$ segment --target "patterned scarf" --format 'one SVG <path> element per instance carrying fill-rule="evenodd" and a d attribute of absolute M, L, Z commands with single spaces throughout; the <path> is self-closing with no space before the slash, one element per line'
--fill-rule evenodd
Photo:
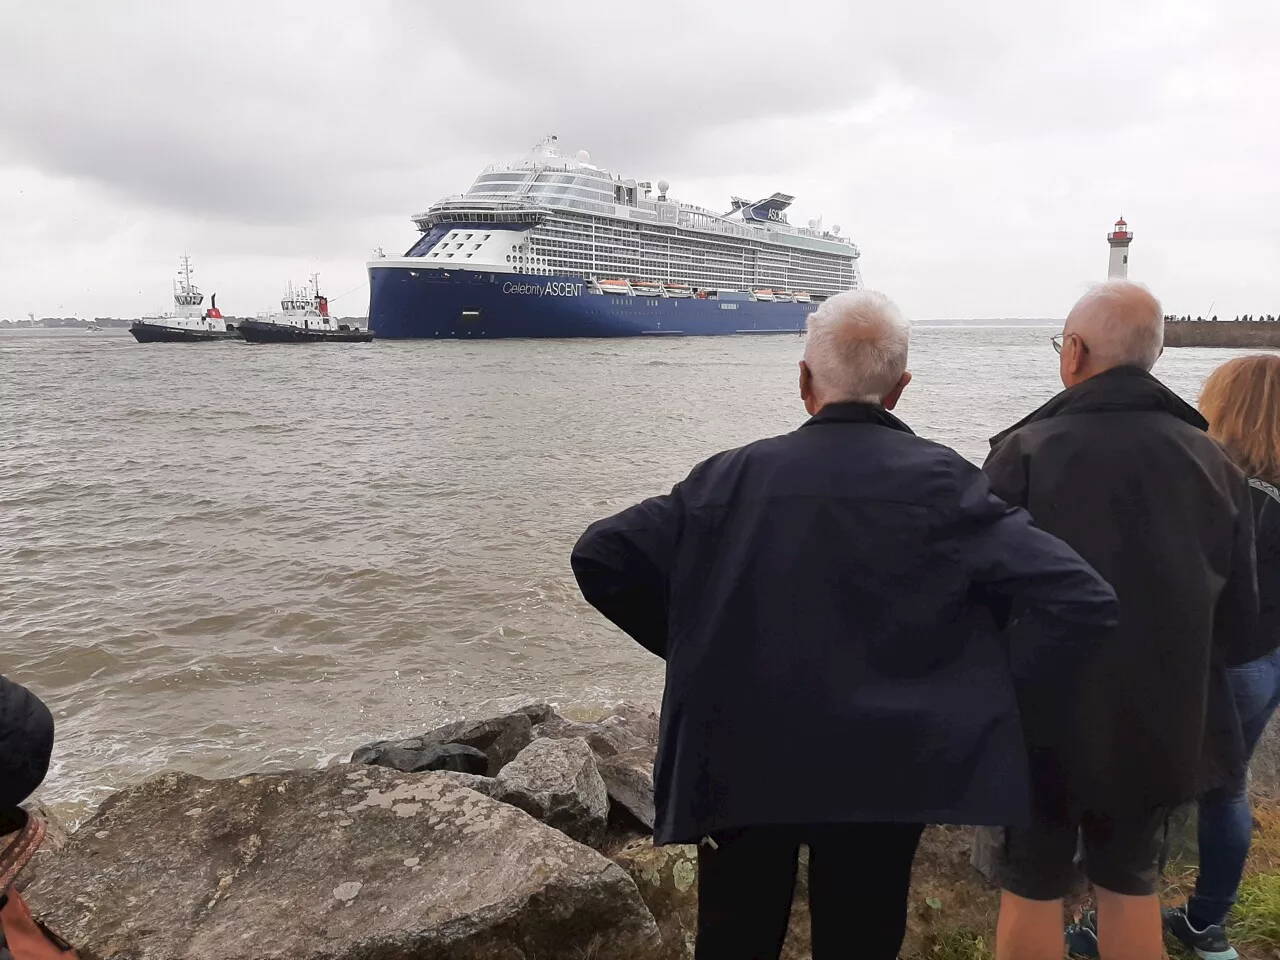
<path fill-rule="evenodd" d="M 0 899 L 6 894 L 21 872 L 34 855 L 44 839 L 46 830 L 44 822 L 34 816 L 28 815 L 24 826 L 19 830 L 0 839 L 6 844 L 0 854 Z"/>

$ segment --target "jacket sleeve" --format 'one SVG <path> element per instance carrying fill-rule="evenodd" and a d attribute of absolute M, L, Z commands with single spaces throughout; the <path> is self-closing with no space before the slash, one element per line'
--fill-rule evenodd
<path fill-rule="evenodd" d="M 670 495 L 652 498 L 613 516 L 593 523 L 576 543 L 571 558 L 571 565 L 584 598 L 601 613 L 648 650 L 661 657 L 666 657 L 669 605 L 669 583 L 682 523 L 682 506 L 677 486 Z"/>
<path fill-rule="evenodd" d="M 1015 433 L 994 446 L 988 455 L 983 467 L 993 493 L 1006 503 L 1021 507 L 1028 506 L 1029 488 L 1027 477 L 1026 461 L 1022 454 L 1019 436 Z"/>
<path fill-rule="evenodd" d="M 975 470 L 964 479 L 960 503 L 960 550 L 971 584 L 1010 630 L 1010 656 L 1016 673 L 1022 676 L 1041 675 L 1067 665 L 1093 642 L 1100 640 L 1119 622 L 1119 605 L 1113 588 L 1066 543 L 1036 527 L 1024 508 L 1011 506 L 995 496 L 985 475 Z"/>
<path fill-rule="evenodd" d="M 1259 627 L 1259 601 L 1255 547 L 1254 513 L 1248 488 L 1242 485 L 1244 493 L 1236 498 L 1238 507 L 1234 531 L 1230 573 L 1219 597 L 1214 618 L 1214 642 L 1227 666 L 1237 666 L 1265 656 L 1275 648 L 1274 638 L 1268 637 Z"/>

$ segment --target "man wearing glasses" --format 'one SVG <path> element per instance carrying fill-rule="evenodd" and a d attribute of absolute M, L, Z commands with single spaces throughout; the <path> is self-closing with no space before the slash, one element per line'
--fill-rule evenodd
<path fill-rule="evenodd" d="M 1155 890 L 1168 811 L 1243 770 L 1243 746 L 1226 685 L 1225 666 L 1252 660 L 1257 602 L 1249 493 L 1245 479 L 1206 432 L 1202 416 L 1149 373 L 1163 350 L 1163 315 L 1159 302 L 1140 284 L 1114 279 L 1093 288 L 1075 305 L 1054 342 L 1064 391 L 994 440 L 985 468 L 997 496 L 1028 509 L 1038 526 L 1066 541 L 1112 584 L 1120 601 L 1120 626 L 1072 672 L 1023 684 L 1019 692 L 1032 764 L 1036 811 L 1032 827 L 1007 830 L 1000 871 L 1003 896 L 997 939 L 997 960 L 1037 960 L 1063 957 L 1062 900 L 1075 881 L 1074 854 L 1082 840 L 1085 873 L 1095 889 L 1098 908 L 1066 931 L 1072 953 L 1128 960 L 1158 960 L 1163 956 L 1161 918 Z"/>

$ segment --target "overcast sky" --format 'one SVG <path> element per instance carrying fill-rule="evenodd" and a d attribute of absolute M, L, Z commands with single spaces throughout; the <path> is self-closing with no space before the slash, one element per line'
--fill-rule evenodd
<path fill-rule="evenodd" d="M 178 255 L 191 253 L 200 285 L 229 314 L 256 314 L 316 269 L 339 314 L 365 313 L 364 264 L 374 246 L 402 253 L 416 236 L 408 215 L 465 188 L 486 163 L 523 154 L 545 132 L 625 178 L 668 179 L 679 199 L 728 210 L 728 196 L 794 193 L 793 222 L 821 216 L 860 244 L 865 283 L 888 292 L 913 317 L 1060 317 L 1087 282 L 1106 274 L 1106 230 L 1122 214 L 1135 232 L 1130 275 L 1150 284 L 1170 312 L 1280 312 L 1280 8 L 1276 0 L 966 0 L 621 3 L 548 0 L 493 2 L 153 0 L 0 0 L 0 315 L 135 315 L 167 307 Z"/>

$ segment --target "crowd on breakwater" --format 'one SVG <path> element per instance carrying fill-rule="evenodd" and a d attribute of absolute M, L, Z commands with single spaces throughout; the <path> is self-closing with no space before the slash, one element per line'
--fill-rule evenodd
<path fill-rule="evenodd" d="M 1198 315 L 1194 317 L 1187 315 L 1165 315 L 1164 320 L 1170 322 L 1203 322 L 1207 320 L 1211 322 L 1218 322 L 1219 318 L 1216 314 L 1208 318 Z M 1232 322 L 1276 322 L 1280 318 L 1270 314 L 1262 315 L 1251 315 L 1247 314 L 1234 317 Z"/>
<path fill-rule="evenodd" d="M 17 807 L 44 775 L 53 721 L 33 694 L 9 684 L 0 699 L 0 754 L 9 859 L 0 875 L 18 879 L 5 903 L 4 930 L 35 930 L 24 905 L 88 956 L 698 956 L 897 956 L 913 923 L 911 884 L 934 883 L 962 824 L 1001 831 L 991 872 L 1003 893 L 995 935 L 997 956 L 1159 957 L 1165 933 L 1205 955 L 1232 956 L 1226 919 L 1238 887 L 1251 832 L 1244 771 L 1277 700 L 1277 358 L 1240 357 L 1210 376 L 1198 412 L 1150 376 L 1164 328 L 1159 304 L 1139 285 L 1111 281 L 1085 295 L 1055 340 L 1064 392 L 995 438 L 985 471 L 915 434 L 892 413 L 909 382 L 909 328 L 890 300 L 870 292 L 837 296 L 813 313 L 800 370 L 800 396 L 812 419 L 795 432 L 712 457 L 672 490 L 589 528 L 570 561 L 585 598 L 667 666 L 663 708 L 623 705 L 605 717 L 579 718 L 540 704 L 358 749 L 349 762 L 321 771 L 210 781 L 169 774 L 117 794 L 58 852 L 38 863 L 40 820 Z M 1162 915 L 1155 896 L 1170 810 L 1190 800 L 1200 806 L 1200 880 L 1191 899 Z M 1078 846 L 1098 907 L 1063 928 Z M 795 917 L 808 919 L 808 940 L 796 946 Z"/>

